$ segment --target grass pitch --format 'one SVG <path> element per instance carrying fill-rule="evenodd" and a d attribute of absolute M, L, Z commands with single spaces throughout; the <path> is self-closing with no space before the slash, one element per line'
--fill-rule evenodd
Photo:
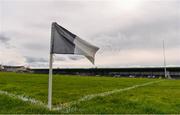
<path fill-rule="evenodd" d="M 146 86 L 140 87 L 125 91 L 111 94 L 103 97 L 99 96 L 91 99 L 92 100 L 83 101 L 79 103 L 71 105 L 68 109 L 64 109 L 56 111 L 50 111 L 46 108 L 40 105 L 29 103 L 16 98 L 13 98 L 7 95 L 0 94 L 0 113 L 180 113 L 180 80 L 162 80 L 161 82 L 157 82 Z M 74 76 L 62 75 L 53 75 L 53 108 L 71 102 L 75 101 L 83 97 L 88 95 L 97 94 L 105 92 L 112 91 L 116 89 L 123 89 L 125 88 L 143 84 L 145 83 L 159 81 L 159 79 L 132 78 L 122 78 L 100 77 Z M 42 102 L 42 103 L 47 104 L 48 86 L 48 75 L 42 74 L 24 74 L 12 73 L 0 72 L 0 91 L 5 91 L 12 94 L 17 95 L 23 95 L 27 97 L 35 99 Z"/>

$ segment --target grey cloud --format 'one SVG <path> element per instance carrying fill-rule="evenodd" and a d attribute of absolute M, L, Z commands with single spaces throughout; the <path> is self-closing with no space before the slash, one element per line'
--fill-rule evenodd
<path fill-rule="evenodd" d="M 50 46 L 46 46 L 43 44 L 34 42 L 32 43 L 27 43 L 23 44 L 23 47 L 31 50 L 42 50 L 46 49 L 48 49 L 46 48 Z"/>
<path fill-rule="evenodd" d="M 2 34 L 0 34 L 0 42 L 5 44 L 9 44 L 8 43 L 11 39 L 8 37 Z"/>
<path fill-rule="evenodd" d="M 33 67 L 38 67 L 36 68 L 43 67 L 48 67 L 49 66 L 49 62 L 48 64 L 49 60 L 45 58 L 31 57 L 25 56 L 26 64 L 27 62 L 28 66 Z"/>
<path fill-rule="evenodd" d="M 73 60 L 80 60 L 84 58 L 83 56 L 73 55 L 63 55 L 59 56 L 55 55 L 54 58 L 55 61 L 67 61 L 68 59 Z"/>
<path fill-rule="evenodd" d="M 125 27 L 122 28 L 121 25 L 116 29 L 111 30 L 105 33 L 103 32 L 93 36 L 94 40 L 96 40 L 97 44 L 101 46 L 101 50 L 105 51 L 119 51 L 125 49 L 147 49 L 162 48 L 162 41 L 164 38 L 168 46 L 168 48 L 179 47 L 180 42 L 179 37 L 180 39 L 180 20 L 179 22 L 180 16 L 180 8 L 176 6 L 177 2 L 174 2 L 170 4 L 166 4 L 166 2 L 164 2 L 165 4 L 157 2 L 150 2 L 147 6 L 140 9 L 145 13 L 142 13 L 142 15 L 138 16 L 137 19 L 131 19 L 129 20 L 130 24 Z M 180 6 L 180 2 L 178 2 L 179 4 Z M 168 9 L 165 8 L 167 7 Z"/>
<path fill-rule="evenodd" d="M 65 61 L 68 60 L 64 57 L 56 57 L 56 56 L 53 58 L 57 61 Z"/>
<path fill-rule="evenodd" d="M 6 36 L 6 34 L 0 34 L 0 44 L 3 44 L 1 45 L 8 49 L 12 49 L 17 47 L 13 46 L 15 45 L 11 43 L 12 39 L 10 38 L 12 37 Z"/>
<path fill-rule="evenodd" d="M 75 55 L 73 56 L 69 56 L 67 57 L 71 60 L 80 60 L 84 58 L 85 57 Z"/>
<path fill-rule="evenodd" d="M 25 58 L 28 64 L 29 62 L 29 64 L 36 63 L 47 63 L 48 61 L 48 59 L 43 58 L 39 58 L 29 57 L 25 57 Z"/>
<path fill-rule="evenodd" d="M 45 68 L 49 66 L 49 64 L 47 63 L 30 63 L 28 66 L 36 68 Z"/>

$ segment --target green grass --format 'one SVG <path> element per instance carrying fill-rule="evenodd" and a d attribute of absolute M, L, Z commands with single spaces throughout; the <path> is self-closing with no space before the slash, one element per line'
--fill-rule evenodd
<path fill-rule="evenodd" d="M 111 95 L 107 97 L 98 97 L 90 101 L 81 103 L 78 107 L 76 111 L 76 113 L 137 113 L 135 114 L 142 113 L 162 113 L 180 113 L 180 81 L 173 81 L 165 80 L 165 81 L 155 84 L 127 91 L 122 93 L 118 93 Z M 89 105 L 96 105 L 96 107 L 91 106 Z"/>
<path fill-rule="evenodd" d="M 61 111 L 51 111 L 38 105 L 36 105 L 3 95 L 0 94 L 0 113 L 68 113 L 66 112 L 73 113 L 180 113 L 180 80 L 164 80 L 161 82 L 142 87 L 140 87 L 130 90 L 118 93 L 113 94 L 105 97 L 97 97 L 90 100 L 79 103 L 72 106 L 70 111 L 63 110 Z M 110 91 L 116 89 L 120 89 L 136 85 L 159 80 L 159 79 L 132 78 L 123 78 L 101 77 L 76 76 L 60 75 L 53 75 L 53 105 L 54 107 L 65 103 L 77 100 L 87 95 L 105 92 Z M 0 72 L 0 90 L 5 91 L 18 95 L 24 95 L 42 101 L 43 103 L 47 103 L 48 81 L 48 75 L 38 74 L 24 74 L 12 73 Z"/>

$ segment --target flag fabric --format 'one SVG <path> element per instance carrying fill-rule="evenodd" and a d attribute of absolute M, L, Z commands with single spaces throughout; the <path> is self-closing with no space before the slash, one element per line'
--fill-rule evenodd
<path fill-rule="evenodd" d="M 51 53 L 54 54 L 71 54 L 84 55 L 90 61 L 94 64 L 94 60 L 95 54 L 98 50 L 99 48 L 87 42 L 76 35 L 72 33 L 66 29 L 59 25 L 55 22 L 52 23 L 51 38 L 52 36 L 51 43 Z"/>

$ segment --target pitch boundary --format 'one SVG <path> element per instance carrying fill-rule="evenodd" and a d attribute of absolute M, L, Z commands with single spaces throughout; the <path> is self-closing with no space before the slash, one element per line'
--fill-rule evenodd
<path fill-rule="evenodd" d="M 142 84 L 141 84 L 128 87 L 120 89 L 116 89 L 114 90 L 101 93 L 87 95 L 75 101 L 69 102 L 56 107 L 53 107 L 52 110 L 54 111 L 58 111 L 63 110 L 67 112 L 71 112 L 75 109 L 71 107 L 74 105 L 76 105 L 82 103 L 80 102 L 88 101 L 96 97 L 100 97 L 98 96 L 103 97 L 108 96 L 112 94 L 126 91 L 140 87 L 146 86 L 149 85 L 163 81 L 164 80 L 160 80 L 158 81 L 147 82 Z M 12 98 L 18 99 L 24 102 L 28 102 L 34 104 L 47 108 L 48 108 L 46 104 L 43 103 L 43 102 L 30 97 L 22 95 L 17 95 L 12 93 L 8 93 L 10 92 L 0 90 L 0 95 L 5 95 Z"/>
<path fill-rule="evenodd" d="M 57 111 L 62 110 L 66 109 L 64 110 L 68 112 L 69 112 L 73 110 L 75 108 L 70 108 L 73 106 L 71 105 L 76 105 L 82 102 L 91 100 L 92 99 L 96 97 L 100 97 L 98 96 L 103 97 L 108 96 L 112 94 L 121 92 L 133 89 L 140 87 L 146 86 L 149 85 L 163 81 L 161 80 L 158 81 L 148 82 L 141 84 L 128 87 L 121 89 L 116 89 L 114 90 L 101 93 L 87 95 L 75 101 L 69 102 L 61 105 L 52 109 L 53 110 L 59 110 Z"/>
<path fill-rule="evenodd" d="M 39 105 L 43 107 L 46 107 L 47 109 L 47 105 L 40 101 L 30 97 L 22 95 L 17 95 L 12 93 L 8 93 L 10 92 L 0 90 L 0 95 L 5 95 L 12 98 L 18 99 L 24 102 L 28 102 L 34 104 Z"/>

